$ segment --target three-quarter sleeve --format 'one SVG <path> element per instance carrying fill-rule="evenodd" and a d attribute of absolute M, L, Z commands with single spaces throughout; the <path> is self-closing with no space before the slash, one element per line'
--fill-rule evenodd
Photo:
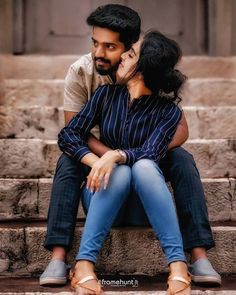
<path fill-rule="evenodd" d="M 85 155 L 91 152 L 88 147 L 86 142 L 86 138 L 89 134 L 90 130 L 99 123 L 100 116 L 102 111 L 103 103 L 108 91 L 108 85 L 106 85 L 98 88 L 95 92 L 91 99 L 87 102 L 78 114 L 70 121 L 68 125 L 61 130 L 58 136 L 58 143 L 59 147 L 63 152 L 80 161 Z"/>
<path fill-rule="evenodd" d="M 167 150 L 169 144 L 177 128 L 177 126 L 181 118 L 182 113 L 180 109 L 173 103 L 169 103 L 164 107 L 163 111 L 162 118 L 156 127 L 151 134 L 145 141 L 142 146 L 128 149 L 123 149 L 127 157 L 126 163 L 129 165 L 133 165 L 137 161 L 141 159 L 146 158 L 158 162 L 165 154 Z"/>

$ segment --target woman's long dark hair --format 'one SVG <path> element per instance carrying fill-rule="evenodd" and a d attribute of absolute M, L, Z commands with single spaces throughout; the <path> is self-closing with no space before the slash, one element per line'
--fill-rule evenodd
<path fill-rule="evenodd" d="M 173 40 L 168 38 L 159 32 L 157 31 L 149 31 L 144 35 L 140 50 L 140 54 L 135 73 L 140 72 L 143 76 L 145 85 L 155 94 L 155 93 L 165 97 L 171 101 L 176 101 L 178 102 L 182 100 L 179 95 L 179 91 L 186 79 L 186 76 L 182 74 L 179 70 L 175 69 L 175 67 L 182 55 L 181 49 L 177 43 Z"/>

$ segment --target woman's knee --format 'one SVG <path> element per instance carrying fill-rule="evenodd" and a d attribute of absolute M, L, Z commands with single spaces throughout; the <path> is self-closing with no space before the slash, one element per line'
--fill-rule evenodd
<path fill-rule="evenodd" d="M 148 159 L 141 159 L 134 163 L 134 164 L 132 167 L 132 176 L 136 178 L 137 177 L 141 177 L 143 178 L 148 177 L 146 178 L 150 177 L 150 174 L 155 173 L 155 175 L 159 175 L 162 176 L 162 172 L 158 165 L 153 161 Z"/>
<path fill-rule="evenodd" d="M 110 179 L 108 184 L 108 186 L 110 182 L 110 185 L 115 186 L 125 186 L 130 185 L 131 177 L 131 169 L 129 166 L 125 165 L 117 165 L 113 170 L 111 174 Z"/>

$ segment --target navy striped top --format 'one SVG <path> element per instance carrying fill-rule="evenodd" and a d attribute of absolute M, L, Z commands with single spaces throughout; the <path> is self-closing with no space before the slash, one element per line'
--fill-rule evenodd
<path fill-rule="evenodd" d="M 116 85 L 105 85 L 98 88 L 92 97 L 76 116 L 71 120 L 67 126 L 62 129 L 58 136 L 58 144 L 61 150 L 80 161 L 86 154 L 91 152 L 86 142 L 91 130 L 95 125 L 99 125 L 100 131 L 100 141 L 112 149 L 121 149 L 126 153 L 127 159 L 126 164 L 131 165 L 140 159 L 147 158 L 157 162 L 163 157 L 174 134 L 181 117 L 181 110 L 175 104 L 155 95 L 146 95 L 142 96 L 138 99 L 133 99 L 130 105 L 130 96 L 126 86 Z"/>

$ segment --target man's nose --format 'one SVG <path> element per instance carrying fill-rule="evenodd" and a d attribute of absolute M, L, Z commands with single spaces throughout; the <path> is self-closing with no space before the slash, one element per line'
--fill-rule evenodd
<path fill-rule="evenodd" d="M 98 46 L 96 49 L 95 53 L 95 57 L 99 57 L 97 58 L 101 57 L 104 58 L 105 56 L 105 52 L 102 46 Z"/>

